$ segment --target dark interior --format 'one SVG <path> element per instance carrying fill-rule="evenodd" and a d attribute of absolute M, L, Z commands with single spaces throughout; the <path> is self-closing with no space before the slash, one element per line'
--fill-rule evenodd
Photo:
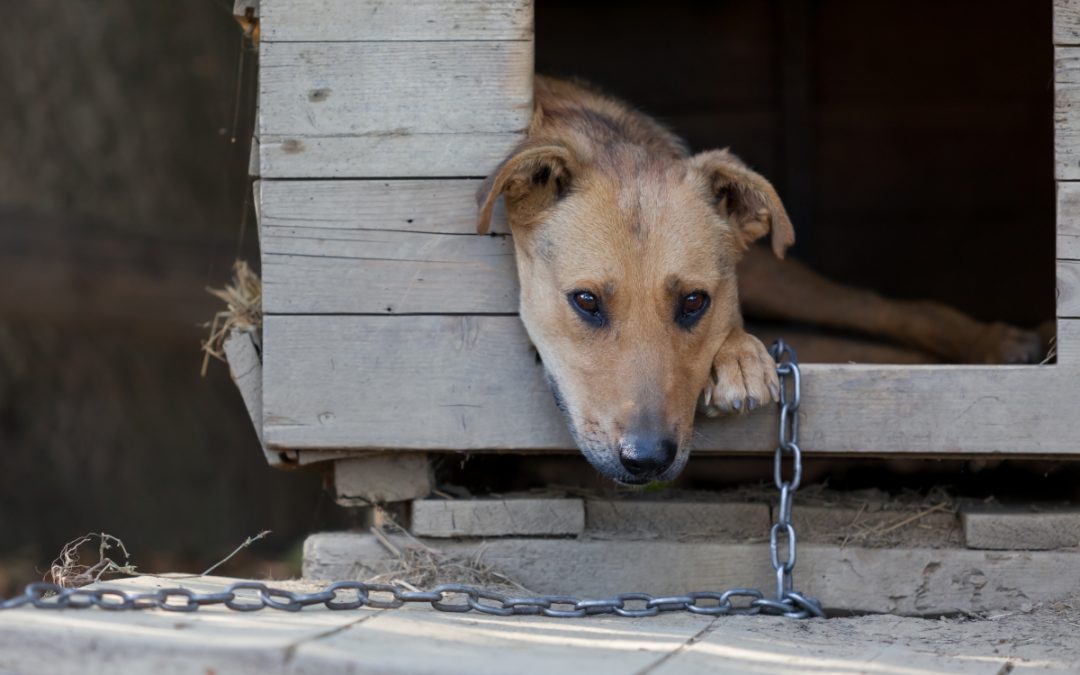
<path fill-rule="evenodd" d="M 728 146 L 775 183 L 795 223 L 798 241 L 792 254 L 836 281 L 875 289 L 892 297 L 940 300 L 980 318 L 1031 327 L 1054 317 L 1053 64 L 1050 3 L 898 1 L 821 0 L 630 2 L 539 0 L 536 10 L 536 72 L 584 77 L 668 123 L 697 150 Z"/>

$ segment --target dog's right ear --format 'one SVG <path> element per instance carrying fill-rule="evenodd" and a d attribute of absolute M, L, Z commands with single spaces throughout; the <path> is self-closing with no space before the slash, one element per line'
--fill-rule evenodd
<path fill-rule="evenodd" d="M 494 173 L 484 181 L 476 194 L 480 209 L 477 231 L 483 235 L 488 232 L 494 206 L 499 196 L 504 194 L 511 225 L 529 224 L 541 213 L 566 193 L 570 186 L 573 166 L 573 156 L 569 149 L 560 145 L 529 146 L 524 144 L 499 165 Z"/>

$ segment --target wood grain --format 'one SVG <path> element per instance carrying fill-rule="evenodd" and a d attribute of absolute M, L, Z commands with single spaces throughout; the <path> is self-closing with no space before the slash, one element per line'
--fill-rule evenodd
<path fill-rule="evenodd" d="M 260 49 L 260 136 L 398 135 L 432 133 L 500 133 L 524 131 L 532 112 L 532 43 L 526 42 L 380 42 L 376 43 L 263 43 Z"/>
<path fill-rule="evenodd" d="M 1064 260 L 1058 260 L 1057 265 L 1057 317 L 1080 318 L 1080 261 Z"/>
<path fill-rule="evenodd" d="M 565 451 L 575 449 L 517 317 L 435 316 L 382 317 L 362 316 L 267 316 L 264 327 L 265 437 L 271 446 L 299 448 L 387 448 L 462 451 Z M 1071 426 L 1072 396 L 1061 396 L 1075 390 L 1076 371 L 1057 366 L 846 366 L 809 364 L 804 368 L 805 403 L 801 412 L 803 446 L 811 452 L 879 454 L 958 454 L 1047 455 L 1076 453 Z M 775 412 L 768 410 L 737 419 L 699 420 L 695 444 L 701 453 L 769 451 L 774 437 Z"/>
<path fill-rule="evenodd" d="M 1054 0 L 1053 33 L 1053 41 L 1055 45 L 1080 45 L 1080 0 Z"/>
<path fill-rule="evenodd" d="M 1080 48 L 1072 47 L 1057 47 L 1055 52 L 1055 176 L 1061 180 L 1080 180 Z"/>
<path fill-rule="evenodd" d="M 260 137 L 260 175 L 264 178 L 349 178 L 486 177 L 520 142 L 522 135 L 515 132 L 493 133 L 420 133 L 391 131 L 360 136 L 309 136 L 265 135 Z"/>
<path fill-rule="evenodd" d="M 528 40 L 532 38 L 533 24 L 533 0 L 410 0 L 406 2 L 383 2 L 375 0 L 262 0 L 261 15 L 261 39 L 266 42 L 314 41 L 321 42 L 341 41 L 444 40 Z"/>
<path fill-rule="evenodd" d="M 1057 181 L 1057 227 L 1056 256 L 1060 259 L 1080 260 L 1080 183 L 1068 181 Z"/>
<path fill-rule="evenodd" d="M 585 526 L 585 512 L 582 500 L 577 498 L 531 498 L 523 496 L 503 499 L 456 499 L 452 500 L 420 499 L 412 502 L 412 531 L 415 535 L 441 538 L 462 537 L 514 536 L 561 536 L 581 534 Z"/>

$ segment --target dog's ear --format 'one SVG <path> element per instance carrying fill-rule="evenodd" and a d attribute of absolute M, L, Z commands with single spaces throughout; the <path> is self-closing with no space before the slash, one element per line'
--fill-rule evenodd
<path fill-rule="evenodd" d="M 477 198 L 480 209 L 477 231 L 482 234 L 487 233 L 496 201 L 500 195 L 505 195 L 507 208 L 513 225 L 528 223 L 540 213 L 565 194 L 569 188 L 573 165 L 573 156 L 569 149 L 560 145 L 548 145 L 534 146 L 522 145 L 500 164 L 494 173 L 484 180 L 477 193 Z"/>
<path fill-rule="evenodd" d="M 793 226 L 775 189 L 766 179 L 746 166 L 739 158 L 724 149 L 699 153 L 689 160 L 691 167 L 705 177 L 717 211 L 735 228 L 745 247 L 771 231 L 771 247 L 777 258 L 783 258 L 786 251 L 795 241 Z"/>

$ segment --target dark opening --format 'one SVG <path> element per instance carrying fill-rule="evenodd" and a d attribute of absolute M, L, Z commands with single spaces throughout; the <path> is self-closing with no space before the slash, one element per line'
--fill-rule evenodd
<path fill-rule="evenodd" d="M 984 321 L 1002 321 L 1030 329 L 1054 317 L 1053 63 L 1050 2 L 945 3 L 929 1 L 796 0 L 708 2 L 595 2 L 543 0 L 536 7 L 536 72 L 584 77 L 669 124 L 697 150 L 728 146 L 775 183 L 791 214 L 799 237 L 793 255 L 837 282 L 871 288 L 891 297 L 939 300 Z"/>

